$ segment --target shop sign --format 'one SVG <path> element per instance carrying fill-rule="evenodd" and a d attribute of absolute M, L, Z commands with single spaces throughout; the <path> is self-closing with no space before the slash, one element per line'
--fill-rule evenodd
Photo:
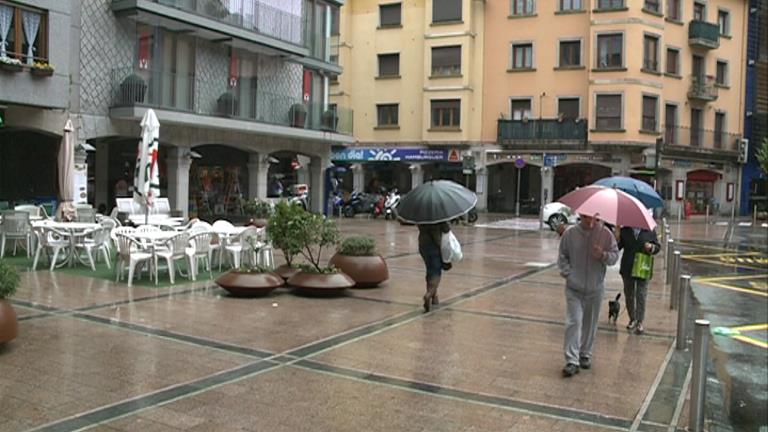
<path fill-rule="evenodd" d="M 609 154 L 582 154 L 580 155 L 576 155 L 575 158 L 578 161 L 598 162 L 617 163 L 621 163 L 621 158 L 615 158 Z"/>
<path fill-rule="evenodd" d="M 544 157 L 544 167 L 552 167 L 557 165 L 557 164 L 567 160 L 568 156 L 567 154 L 545 154 Z"/>
<path fill-rule="evenodd" d="M 444 149 L 414 148 L 392 148 L 388 149 L 380 148 L 346 148 L 333 151 L 331 157 L 331 161 L 344 162 L 365 162 L 388 161 L 404 161 L 408 162 L 431 161 L 449 161 L 449 151 Z M 456 162 L 461 162 L 460 158 L 456 155 Z"/>

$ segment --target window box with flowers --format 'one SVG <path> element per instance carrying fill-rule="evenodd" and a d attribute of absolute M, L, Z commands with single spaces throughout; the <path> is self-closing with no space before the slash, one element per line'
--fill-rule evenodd
<path fill-rule="evenodd" d="M 34 62 L 31 67 L 30 71 L 33 76 L 43 77 L 47 77 L 52 76 L 54 71 L 54 67 L 48 63 L 42 62 Z"/>
<path fill-rule="evenodd" d="M 23 69 L 22 62 L 17 59 L 9 57 L 0 57 L 0 69 L 9 72 L 19 72 Z"/>

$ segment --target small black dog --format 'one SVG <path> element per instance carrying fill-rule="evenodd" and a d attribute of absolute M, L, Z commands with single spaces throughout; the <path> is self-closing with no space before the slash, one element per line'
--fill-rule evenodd
<path fill-rule="evenodd" d="M 608 304 L 609 308 L 609 323 L 611 322 L 615 325 L 619 315 L 621 307 L 620 302 L 621 293 L 618 293 L 615 300 L 610 300 Z"/>

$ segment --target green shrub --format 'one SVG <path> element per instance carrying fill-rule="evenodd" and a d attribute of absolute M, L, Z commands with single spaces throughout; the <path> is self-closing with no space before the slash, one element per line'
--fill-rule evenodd
<path fill-rule="evenodd" d="M 253 218 L 262 219 L 267 219 L 271 216 L 272 212 L 272 207 L 269 202 L 258 199 L 253 199 L 251 200 L 245 200 L 243 204 L 243 210 L 246 215 Z"/>
<path fill-rule="evenodd" d="M 306 213 L 301 206 L 289 203 L 288 201 L 282 200 L 275 205 L 273 213 L 270 215 L 267 226 L 267 232 L 274 246 L 282 251 L 285 257 L 287 266 L 292 267 L 293 258 L 302 250 L 303 244 L 300 238 L 296 233 L 296 229 L 297 221 L 304 217 Z"/>
<path fill-rule="evenodd" d="M 323 248 L 327 246 L 334 246 L 338 244 L 340 236 L 338 228 L 334 220 L 326 218 L 320 215 L 303 212 L 304 217 L 297 218 L 293 226 L 294 234 L 301 245 L 300 253 L 310 262 L 317 272 L 323 273 L 323 267 L 320 266 Z"/>
<path fill-rule="evenodd" d="M 0 299 L 4 299 L 9 298 L 15 294 L 20 282 L 20 278 L 16 270 L 9 264 L 6 261 L 0 260 Z"/>
<path fill-rule="evenodd" d="M 352 236 L 343 240 L 340 245 L 337 252 L 341 255 L 352 256 L 376 256 L 376 243 L 373 237 L 367 236 Z"/>

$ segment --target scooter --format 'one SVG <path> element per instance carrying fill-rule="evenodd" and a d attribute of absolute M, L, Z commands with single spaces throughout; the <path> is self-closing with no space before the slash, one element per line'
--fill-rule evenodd
<path fill-rule="evenodd" d="M 390 191 L 387 196 L 386 200 L 384 204 L 384 212 L 385 220 L 393 219 L 393 220 L 397 218 L 396 207 L 398 206 L 401 199 L 401 196 L 396 188 Z"/>
<path fill-rule="evenodd" d="M 374 219 L 376 218 L 380 215 L 384 213 L 386 198 L 384 195 L 380 195 L 378 199 L 375 203 L 371 210 L 371 213 Z"/>

